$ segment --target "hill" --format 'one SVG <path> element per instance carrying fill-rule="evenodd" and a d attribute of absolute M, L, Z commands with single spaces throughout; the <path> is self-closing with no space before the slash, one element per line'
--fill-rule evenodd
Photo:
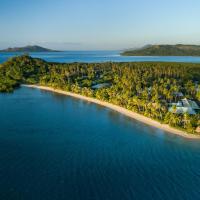
<path fill-rule="evenodd" d="M 45 48 L 40 46 L 35 45 L 33 46 L 18 47 L 3 49 L 5 50 L 0 50 L 0 52 L 58 52 L 55 50 L 53 50 Z"/>
<path fill-rule="evenodd" d="M 200 45 L 186 45 L 178 44 L 176 45 L 148 45 L 144 47 L 139 49 L 131 50 L 124 51 L 121 55 L 126 56 L 200 56 Z"/>

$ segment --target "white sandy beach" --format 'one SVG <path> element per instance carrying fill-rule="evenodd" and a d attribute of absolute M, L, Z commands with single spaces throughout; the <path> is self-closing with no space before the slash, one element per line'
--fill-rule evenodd
<path fill-rule="evenodd" d="M 50 87 L 35 85 L 21 85 L 25 87 L 36 88 L 49 91 L 54 92 L 61 94 L 66 95 L 80 99 L 87 101 L 104 106 L 116 111 L 122 114 L 137 120 L 141 122 L 155 127 L 163 130 L 186 138 L 195 139 L 200 139 L 200 136 L 196 135 L 189 134 L 185 132 L 171 127 L 165 124 L 162 124 L 156 121 L 144 116 L 137 113 L 133 112 L 121 107 L 107 102 L 101 101 L 97 99 L 92 98 L 83 96 L 78 94 L 73 93 L 60 90 L 51 88 Z"/>

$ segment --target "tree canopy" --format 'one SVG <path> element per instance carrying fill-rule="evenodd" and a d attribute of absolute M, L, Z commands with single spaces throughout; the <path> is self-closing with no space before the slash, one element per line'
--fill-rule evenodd
<path fill-rule="evenodd" d="M 191 133 L 195 133 L 196 128 L 200 125 L 200 114 L 193 115 L 177 114 L 168 112 L 168 105 L 172 102 L 176 102 L 181 98 L 176 94 L 181 93 L 186 97 L 195 100 L 198 104 L 200 101 L 200 64 L 182 63 L 160 63 L 156 62 L 126 63 L 114 63 L 110 62 L 104 63 L 74 63 L 70 64 L 50 63 L 44 61 L 40 59 L 32 58 L 27 55 L 22 55 L 24 56 L 15 57 L 0 65 L 0 92 L 11 92 L 21 84 L 36 84 L 48 86 L 61 89 L 66 91 L 70 91 L 112 103 L 154 119 L 167 124 L 186 130 Z M 110 86 L 93 89 L 93 85 L 106 83 Z"/>

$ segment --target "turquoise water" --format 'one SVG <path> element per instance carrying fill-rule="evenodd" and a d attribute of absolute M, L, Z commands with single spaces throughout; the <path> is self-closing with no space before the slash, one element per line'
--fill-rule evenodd
<path fill-rule="evenodd" d="M 88 63 L 95 62 L 105 62 L 109 61 L 118 62 L 138 62 L 145 61 L 143 62 L 149 61 L 153 61 L 158 62 L 156 61 L 169 62 L 185 62 L 200 63 L 200 57 L 190 57 L 162 56 L 164 57 L 156 56 L 132 56 L 128 57 L 124 56 L 120 56 L 120 51 L 66 51 L 64 52 L 57 52 L 37 53 L 30 53 L 31 56 L 41 58 L 47 61 L 54 62 L 63 62 L 67 63 L 78 62 L 90 62 Z M 0 53 L 0 63 L 4 62 L 5 61 L 9 58 L 17 55 L 21 55 L 21 53 Z"/>
<path fill-rule="evenodd" d="M 0 94 L 0 199 L 5 200 L 36 200 L 104 200 L 131 200 L 135 199 L 144 200 L 173 200 L 195 200 L 200 198 L 200 141 L 193 141 L 169 134 L 161 130 L 148 126 L 124 116 L 107 108 L 77 99 L 36 89 L 22 88 L 17 90 L 12 94 Z"/>

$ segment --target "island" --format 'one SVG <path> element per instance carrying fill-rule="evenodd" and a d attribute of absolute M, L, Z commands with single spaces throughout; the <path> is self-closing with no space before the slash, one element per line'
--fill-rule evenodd
<path fill-rule="evenodd" d="M 18 47 L 3 49 L 4 50 L 0 50 L 0 52 L 22 52 L 26 53 L 33 52 L 58 52 L 60 51 L 48 49 L 40 46 L 34 45 L 32 46 Z"/>
<path fill-rule="evenodd" d="M 141 48 L 137 49 L 127 50 L 121 53 L 122 56 L 200 56 L 200 45 L 188 45 L 179 44 L 175 45 L 147 45 Z"/>
<path fill-rule="evenodd" d="M 16 88 L 23 84 L 57 92 L 77 97 L 106 106 L 133 118 L 137 119 L 166 130 L 184 135 L 200 136 L 200 64 L 188 63 L 139 62 L 119 63 L 109 62 L 105 63 L 51 63 L 37 58 L 33 58 L 27 55 L 15 57 L 0 65 L 0 92 L 11 92 Z"/>

